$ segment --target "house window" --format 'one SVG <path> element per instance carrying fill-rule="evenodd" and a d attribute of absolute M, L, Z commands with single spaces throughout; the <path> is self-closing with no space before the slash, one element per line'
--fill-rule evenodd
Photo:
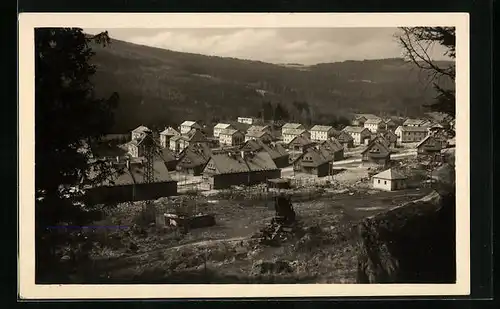
<path fill-rule="evenodd" d="M 380 184 L 380 180 L 378 180 L 379 185 Z"/>
<path fill-rule="evenodd" d="M 387 181 L 384 181 L 384 185 L 388 184 L 387 183 Z"/>

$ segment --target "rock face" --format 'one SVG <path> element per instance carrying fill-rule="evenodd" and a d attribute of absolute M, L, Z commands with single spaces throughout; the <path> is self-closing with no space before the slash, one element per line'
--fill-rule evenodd
<path fill-rule="evenodd" d="M 454 188 L 440 188 L 419 200 L 413 201 L 392 210 L 364 220 L 358 227 L 359 236 L 358 271 L 357 283 L 452 283 L 456 282 L 455 235 L 455 193 Z"/>

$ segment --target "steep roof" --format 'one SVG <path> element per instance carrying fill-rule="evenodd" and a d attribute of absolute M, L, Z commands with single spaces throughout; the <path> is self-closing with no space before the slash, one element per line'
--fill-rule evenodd
<path fill-rule="evenodd" d="M 336 139 L 332 138 L 322 142 L 320 145 L 320 149 L 324 149 L 334 153 L 344 149 L 341 143 Z"/>
<path fill-rule="evenodd" d="M 194 142 L 198 141 L 202 141 L 206 140 L 206 136 L 201 132 L 195 129 L 191 129 L 191 130 L 186 133 L 186 134 L 181 136 L 181 138 L 187 141 L 191 141 Z"/>
<path fill-rule="evenodd" d="M 179 156 L 178 165 L 183 168 L 191 168 L 202 165 L 206 164 L 210 158 L 212 152 L 208 145 L 201 143 L 191 144 L 181 152 Z"/>
<path fill-rule="evenodd" d="M 339 142 L 344 143 L 348 142 L 353 141 L 353 137 L 351 135 L 344 131 L 341 131 L 336 138 Z"/>
<path fill-rule="evenodd" d="M 181 134 L 178 131 L 171 127 L 169 127 L 167 128 L 161 132 L 160 131 L 160 135 L 176 136 Z"/>
<path fill-rule="evenodd" d="M 390 131 L 387 131 L 382 134 L 382 135 L 387 141 L 393 143 L 391 142 L 396 142 L 397 140 L 397 136 L 394 132 Z"/>
<path fill-rule="evenodd" d="M 132 130 L 132 132 L 137 133 L 144 133 L 153 132 L 150 129 L 145 126 L 141 125 L 136 128 L 137 129 Z"/>
<path fill-rule="evenodd" d="M 347 126 L 341 131 L 343 131 L 349 133 L 360 133 L 365 130 L 369 130 L 363 127 Z"/>
<path fill-rule="evenodd" d="M 214 128 L 221 129 L 227 129 L 231 127 L 231 124 L 225 123 L 219 123 L 215 125 Z"/>
<path fill-rule="evenodd" d="M 390 168 L 375 175 L 372 177 L 377 178 L 389 180 L 406 179 L 407 177 L 403 175 L 399 172 L 395 170 L 392 168 Z"/>
<path fill-rule="evenodd" d="M 303 146 L 314 144 L 314 142 L 308 138 L 301 135 L 299 135 L 295 137 L 290 141 L 289 145 L 294 144 L 294 145 Z"/>
<path fill-rule="evenodd" d="M 389 155 L 390 155 L 390 150 L 387 145 L 386 145 L 379 139 L 373 139 L 368 145 L 362 152 L 362 154 L 365 154 L 367 152 L 371 152 L 371 151 L 373 148 L 378 146 L 380 150 L 384 151 L 385 152 Z"/>
<path fill-rule="evenodd" d="M 331 160 L 323 154 L 320 150 L 313 147 L 310 147 L 303 153 L 295 159 L 293 163 L 295 163 L 300 160 L 301 160 L 303 166 L 312 167 L 317 167 L 324 164 L 329 162 Z M 308 161 L 307 158 L 311 158 Z"/>
<path fill-rule="evenodd" d="M 264 171 L 273 170 L 277 169 L 277 167 L 269 153 L 265 151 L 260 151 L 258 152 L 253 152 L 245 153 L 245 159 L 244 159 L 250 170 L 251 171 Z"/>
<path fill-rule="evenodd" d="M 263 150 L 270 154 L 271 158 L 275 159 L 289 155 L 285 148 L 280 144 L 271 144 L 265 143 L 260 140 L 250 140 L 240 147 L 240 150 L 253 151 L 258 151 Z"/>
<path fill-rule="evenodd" d="M 435 143 L 441 146 L 442 146 L 443 142 L 443 137 L 439 137 L 432 135 L 428 135 L 416 145 L 416 148 L 420 148 L 423 145 L 430 142 L 431 143 Z"/>
<path fill-rule="evenodd" d="M 282 129 L 297 129 L 301 127 L 303 125 L 299 123 L 287 123 L 282 126 Z"/>
<path fill-rule="evenodd" d="M 309 130 L 312 131 L 327 132 L 333 129 L 333 127 L 332 126 L 324 125 L 315 125 Z"/>
<path fill-rule="evenodd" d="M 233 128 L 242 132 L 246 132 L 251 125 L 247 124 L 248 123 L 243 123 L 235 121 L 230 121 L 229 123 Z"/>

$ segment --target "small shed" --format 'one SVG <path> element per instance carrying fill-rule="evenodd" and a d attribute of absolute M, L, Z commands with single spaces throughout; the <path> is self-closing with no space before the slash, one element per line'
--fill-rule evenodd
<path fill-rule="evenodd" d="M 373 181 L 373 188 L 377 189 L 389 191 L 404 189 L 407 187 L 407 177 L 398 172 L 391 168 L 377 174 L 372 177 Z"/>
<path fill-rule="evenodd" d="M 281 189 L 289 189 L 290 187 L 290 181 L 289 179 L 281 178 L 277 178 L 275 179 L 268 179 L 267 186 L 268 184 L 268 188 Z"/>

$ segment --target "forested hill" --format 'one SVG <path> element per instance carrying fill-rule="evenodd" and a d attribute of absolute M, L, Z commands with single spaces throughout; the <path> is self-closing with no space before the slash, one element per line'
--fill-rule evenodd
<path fill-rule="evenodd" d="M 295 64 L 276 65 L 262 62 L 184 53 L 138 45 L 112 39 L 111 45 L 105 47 L 93 46 L 96 54 L 92 61 L 98 67 L 94 80 L 97 95 L 108 95 L 116 90 L 120 96 L 120 105 L 115 118 L 115 132 L 128 130 L 142 124 L 157 127 L 177 124 L 185 119 L 195 119 L 207 122 L 240 116 L 257 116 L 264 102 L 281 103 L 287 110 L 291 118 L 309 117 L 312 122 L 325 123 L 333 117 L 351 112 L 400 114 L 414 116 L 425 112 L 421 105 L 431 102 L 435 94 L 425 77 L 415 66 L 398 59 L 351 61 L 304 66 Z"/>

